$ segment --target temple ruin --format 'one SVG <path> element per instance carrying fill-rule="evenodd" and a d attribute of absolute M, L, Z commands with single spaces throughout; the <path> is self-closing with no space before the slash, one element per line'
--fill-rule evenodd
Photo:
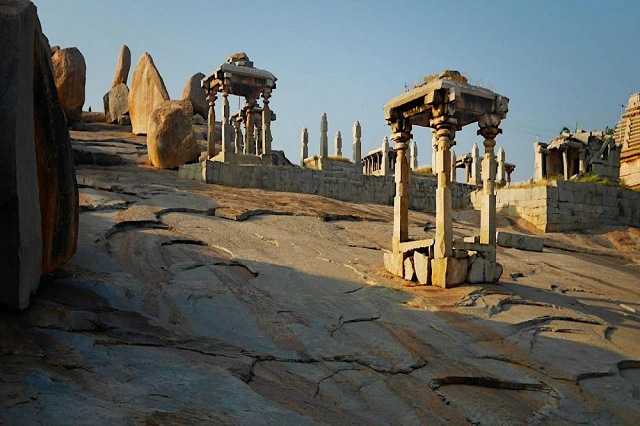
<path fill-rule="evenodd" d="M 464 182 L 468 184 L 482 186 L 481 174 L 482 162 L 477 144 L 474 142 L 471 152 L 456 157 L 452 153 L 452 168 L 451 181 L 457 181 L 457 176 L 454 169 L 463 169 Z M 496 181 L 496 185 L 501 186 L 510 185 L 511 181 L 511 175 L 515 169 L 516 165 L 505 161 L 506 157 L 504 149 L 500 147 L 496 160 L 497 168 Z"/>
<path fill-rule="evenodd" d="M 567 180 L 576 175 L 592 174 L 608 179 L 612 182 L 618 182 L 620 175 L 620 145 L 616 143 L 613 137 L 600 131 L 592 132 L 579 131 L 575 133 L 564 133 L 556 137 L 549 143 L 536 142 L 534 146 L 535 156 L 535 179 L 539 180 L 547 178 L 560 176 Z"/>
<path fill-rule="evenodd" d="M 269 105 L 272 92 L 276 87 L 276 77 L 267 71 L 256 68 L 245 53 L 236 53 L 229 58 L 211 74 L 202 79 L 201 86 L 205 89 L 209 108 L 208 113 L 207 160 L 244 164 L 271 163 L 271 121 L 275 120 L 275 115 L 271 110 Z M 217 141 L 215 129 L 215 104 L 219 91 L 223 95 L 222 114 L 222 132 L 221 141 Z M 244 98 L 245 102 L 242 109 L 231 118 L 228 98 L 229 94 Z M 263 101 L 263 105 L 260 109 L 256 103 L 261 96 Z M 221 151 L 216 153 L 216 146 L 219 142 Z M 241 129 L 244 125 L 244 137 Z"/>
<path fill-rule="evenodd" d="M 508 111 L 508 99 L 490 90 L 468 84 L 467 79 L 456 71 L 446 71 L 440 74 L 427 77 L 423 84 L 394 98 L 384 106 L 385 119 L 391 127 L 397 153 L 395 172 L 396 191 L 394 201 L 394 218 L 392 242 L 392 250 L 384 255 L 385 266 L 388 271 L 407 280 L 417 279 L 421 284 L 431 284 L 446 288 L 465 282 L 496 282 L 502 274 L 502 266 L 496 262 L 496 196 L 494 190 L 496 167 L 494 151 L 496 136 L 502 132 L 499 126 Z M 480 235 L 454 241 L 452 223 L 451 147 L 455 144 L 455 132 L 476 121 L 479 126 L 478 134 L 484 137 L 485 150 L 482 171 L 483 182 Z M 406 153 L 413 125 L 431 128 L 434 133 L 437 147 L 435 167 L 437 171 L 436 208 L 436 224 L 435 239 L 412 241 L 408 239 L 409 171 Z"/>
<path fill-rule="evenodd" d="M 634 189 L 640 189 L 640 93 L 635 93 L 630 98 L 625 111 L 622 116 L 616 127 L 615 140 L 621 145 L 620 160 L 620 178 L 625 184 Z"/>

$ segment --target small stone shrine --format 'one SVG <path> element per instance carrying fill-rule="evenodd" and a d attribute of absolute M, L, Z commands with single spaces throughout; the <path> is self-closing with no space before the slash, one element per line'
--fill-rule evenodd
<path fill-rule="evenodd" d="M 394 218 L 392 242 L 392 251 L 384 254 L 385 267 L 388 271 L 407 280 L 417 280 L 424 285 L 432 284 L 446 289 L 466 281 L 473 283 L 498 281 L 502 273 L 502 266 L 496 262 L 496 197 L 495 193 L 496 163 L 494 151 L 496 136 L 501 133 L 500 124 L 507 114 L 509 99 L 487 89 L 468 84 L 467 79 L 456 71 L 446 71 L 440 74 L 426 77 L 423 84 L 394 98 L 384 106 L 385 119 L 391 127 L 397 153 L 395 171 L 396 193 L 394 200 Z M 480 236 L 471 236 L 458 241 L 453 239 L 452 213 L 451 148 L 455 143 L 455 132 L 476 121 L 479 126 L 478 134 L 484 137 L 485 150 L 482 167 L 483 195 Z M 408 237 L 408 210 L 409 200 L 408 185 L 409 169 L 407 157 L 408 141 L 413 138 L 411 132 L 414 125 L 431 128 L 435 135 L 437 180 L 436 199 L 436 220 L 435 239 L 410 241 Z"/>
<path fill-rule="evenodd" d="M 271 121 L 275 121 L 275 114 L 270 110 L 269 103 L 272 92 L 276 87 L 276 77 L 267 71 L 256 68 L 245 53 L 236 53 L 231 56 L 211 74 L 202 79 L 201 84 L 206 93 L 209 110 L 208 115 L 207 159 L 217 161 L 241 164 L 271 164 L 272 160 L 271 153 Z M 216 141 L 215 126 L 215 104 L 219 91 L 223 95 L 222 114 L 222 134 L 221 141 Z M 245 99 L 243 108 L 231 118 L 228 95 L 240 96 Z M 260 96 L 263 100 L 263 105 L 261 109 L 257 105 Z M 217 143 L 220 142 L 220 152 L 215 152 Z M 240 129 L 244 125 L 244 135 Z"/>

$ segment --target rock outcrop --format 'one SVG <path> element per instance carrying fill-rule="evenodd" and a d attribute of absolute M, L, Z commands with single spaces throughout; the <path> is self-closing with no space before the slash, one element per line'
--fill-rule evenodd
<path fill-rule="evenodd" d="M 118 122 L 118 118 L 128 113 L 128 107 L 129 90 L 125 83 L 120 83 L 110 89 L 110 91 L 105 94 L 103 98 L 103 105 L 106 122 L 112 124 Z"/>
<path fill-rule="evenodd" d="M 4 53 L 0 62 L 0 71 L 5 89 L 0 100 L 0 132 L 3 136 L 0 146 L 0 219 L 4 229 L 0 245 L 0 268 L 3 278 L 0 287 L 0 303 L 22 309 L 28 306 L 31 294 L 38 288 L 40 275 L 53 269 L 75 254 L 78 222 L 78 193 L 66 117 L 58 98 L 56 82 L 53 75 L 49 43 L 43 35 L 34 5 L 26 0 L 4 0 L 0 8 L 0 46 Z"/>
<path fill-rule="evenodd" d="M 149 119 L 149 126 L 147 138 L 147 146 L 149 158 L 152 165 L 157 168 L 174 168 L 198 158 L 200 154 L 200 149 L 197 143 L 192 124 L 193 109 L 189 101 L 165 101 L 153 111 Z"/>
<path fill-rule="evenodd" d="M 28 305 L 31 293 L 38 289 L 42 251 L 37 172 L 34 144 L 33 85 L 33 46 L 38 37 L 37 31 L 38 23 L 35 6 L 28 1 L 10 1 L 0 6 L 0 47 L 3 53 L 0 59 L 0 73 L 3 77 L 3 93 L 0 99 L 0 135 L 0 218 L 3 228 L 3 235 L 0 239 L 0 269 L 2 276 L 0 287 L 0 303 L 23 309 Z"/>
<path fill-rule="evenodd" d="M 131 54 L 130 50 L 127 46 L 123 44 L 120 51 L 113 81 L 111 87 L 113 88 L 120 84 L 127 84 L 128 76 L 130 70 L 131 62 Z"/>
<path fill-rule="evenodd" d="M 86 66 L 84 58 L 81 52 L 75 47 L 58 49 L 52 56 L 53 70 L 55 78 L 55 84 L 60 101 L 69 122 L 80 121 L 82 116 L 82 110 L 85 100 Z"/>
<path fill-rule="evenodd" d="M 133 134 L 147 134 L 148 124 L 149 118 L 154 109 L 164 101 L 169 100 L 169 95 L 163 80 L 156 67 L 151 56 L 145 52 L 140 58 L 132 75 L 129 96 L 129 111 L 132 127 Z"/>
<path fill-rule="evenodd" d="M 196 73 L 188 80 L 184 87 L 182 94 L 182 100 L 188 100 L 192 103 L 194 114 L 198 114 L 202 117 L 208 117 L 208 104 L 206 98 L 205 90 L 201 86 L 201 80 L 206 76 L 202 73 Z"/>

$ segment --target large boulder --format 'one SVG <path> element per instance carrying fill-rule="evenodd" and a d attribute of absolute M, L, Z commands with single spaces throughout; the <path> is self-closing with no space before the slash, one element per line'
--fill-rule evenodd
<path fill-rule="evenodd" d="M 53 69 L 55 77 L 55 85 L 60 102 L 69 122 L 80 121 L 82 117 L 82 110 L 85 100 L 86 66 L 84 58 L 81 52 L 75 47 L 56 50 L 52 57 Z"/>
<path fill-rule="evenodd" d="M 140 58 L 132 75 L 129 96 L 129 111 L 133 134 L 147 134 L 148 124 L 149 118 L 154 109 L 164 101 L 169 100 L 169 96 L 163 80 L 154 64 L 153 60 L 149 54 L 145 52 Z"/>
<path fill-rule="evenodd" d="M 59 100 L 53 75 L 49 44 L 42 33 L 34 5 L 27 0 L 1 0 L 0 5 L 0 48 L 4 52 L 0 61 L 0 73 L 3 77 L 3 95 L 0 99 L 0 132 L 3 136 L 0 140 L 0 220 L 4 228 L 0 244 L 0 303 L 22 309 L 27 307 L 31 295 L 38 287 L 40 275 L 53 269 L 73 255 L 76 247 L 78 216 L 78 195 L 66 117 Z"/>
<path fill-rule="evenodd" d="M 190 101 L 165 101 L 152 112 L 149 121 L 149 129 L 147 137 L 147 148 L 150 161 L 155 168 L 174 168 L 186 163 L 197 159 L 200 155 L 200 149 L 193 130 L 192 123 L 193 110 Z"/>
<path fill-rule="evenodd" d="M 201 87 L 201 80 L 206 76 L 202 73 L 196 73 L 188 80 L 184 87 L 182 94 L 182 100 L 188 100 L 192 103 L 194 114 L 198 114 L 203 117 L 208 117 L 208 105 L 204 88 Z"/>
<path fill-rule="evenodd" d="M 118 122 L 118 118 L 128 113 L 128 107 L 129 90 L 125 83 L 121 83 L 110 89 L 111 90 L 103 96 L 103 101 L 104 111 L 106 122 L 111 124 Z"/>
<path fill-rule="evenodd" d="M 130 50 L 127 46 L 123 44 L 120 51 L 113 81 L 111 87 L 113 88 L 120 84 L 124 83 L 126 85 L 131 64 L 131 54 Z"/>
<path fill-rule="evenodd" d="M 38 288 L 42 258 L 42 236 L 38 192 L 37 168 L 34 141 L 33 80 L 33 59 L 34 43 L 38 37 L 37 31 L 38 23 L 35 6 L 28 1 L 4 1 L 0 8 L 0 48 L 4 54 L 0 56 L 0 74 L 3 78 L 3 93 L 0 99 L 0 171 L 0 222 L 4 228 L 0 240 L 0 303 L 23 309 L 28 306 L 31 294 Z"/>

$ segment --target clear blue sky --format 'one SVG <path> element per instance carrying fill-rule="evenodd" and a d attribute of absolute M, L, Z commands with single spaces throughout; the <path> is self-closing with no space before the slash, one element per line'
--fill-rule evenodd
<path fill-rule="evenodd" d="M 115 0 L 35 0 L 42 26 L 52 45 L 79 47 L 87 62 L 86 109 L 102 110 L 102 96 L 110 87 L 120 46 L 127 43 L 132 53 L 132 70 L 143 51 L 150 53 L 164 80 L 172 100 L 179 98 L 187 79 L 196 72 L 210 73 L 233 52 L 246 51 L 256 67 L 268 70 L 279 79 L 270 104 L 278 119 L 273 123 L 274 149 L 283 149 L 291 162 L 299 162 L 301 128 L 307 126 L 310 136 L 310 154 L 318 154 L 320 119 L 323 112 L 328 114 L 330 142 L 338 129 L 343 133 L 343 152 L 350 157 L 352 122 L 361 121 L 364 152 L 378 146 L 389 131 L 382 114 L 382 105 L 424 76 L 447 69 L 459 70 L 474 84 L 484 86 L 510 98 L 510 110 L 496 145 L 505 149 L 507 160 L 517 165 L 513 180 L 525 180 L 533 175 L 533 143 L 537 135 L 547 143 L 563 127 L 599 130 L 615 125 L 631 93 L 640 91 L 640 33 L 638 29 L 640 3 L 632 0 L 599 1 L 575 0 L 503 1 L 357 0 L 297 1 Z M 414 130 L 421 165 L 431 163 L 431 131 L 420 128 Z M 482 144 L 475 125 L 457 134 L 455 150 L 459 155 L 469 151 L 473 142 Z M 232 108 L 237 107 L 237 100 L 231 99 Z"/>

